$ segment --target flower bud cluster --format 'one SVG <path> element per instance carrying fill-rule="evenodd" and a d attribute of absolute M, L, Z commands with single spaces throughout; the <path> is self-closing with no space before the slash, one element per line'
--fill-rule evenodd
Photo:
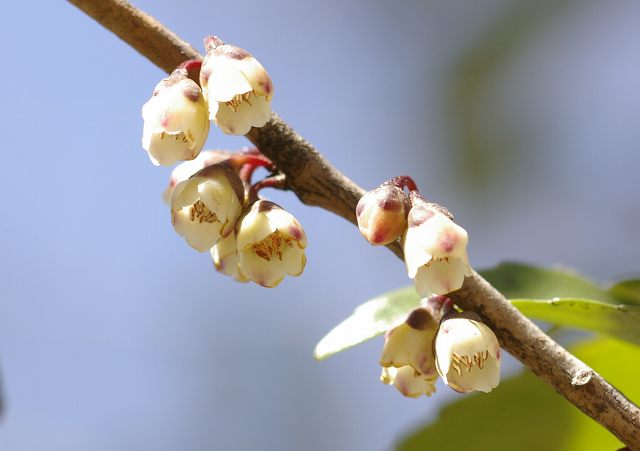
<path fill-rule="evenodd" d="M 382 369 L 381 381 L 386 384 L 395 386 L 397 390 L 407 397 L 429 396 L 435 392 L 435 384 L 438 374 L 449 387 L 460 393 L 475 391 L 489 392 L 498 385 L 500 376 L 500 348 L 494 333 L 485 324 L 465 313 L 455 313 L 452 309 L 450 300 L 441 296 L 436 296 L 426 301 L 425 306 L 413 310 L 404 322 L 386 332 L 384 346 L 380 362 Z"/>
<path fill-rule="evenodd" d="M 142 145 L 154 165 L 170 166 L 180 160 L 192 160 L 197 157 L 207 140 L 211 119 L 225 134 L 244 135 L 253 127 L 263 127 L 271 117 L 270 101 L 274 91 L 270 77 L 264 68 L 250 53 L 238 47 L 223 43 L 219 38 L 211 36 L 205 39 L 206 55 L 202 61 L 188 61 L 179 66 L 166 78 L 158 83 L 151 97 L 142 108 L 144 123 Z M 190 77 L 190 69 L 199 68 L 199 84 Z"/>
<path fill-rule="evenodd" d="M 442 206 L 428 201 L 419 194 L 414 181 L 409 176 L 400 176 L 390 180 L 362 196 L 356 207 L 356 216 L 360 233 L 371 245 L 386 245 L 399 240 L 403 249 L 408 275 L 414 281 L 418 293 L 426 299 L 424 306 L 412 311 L 405 321 L 387 331 L 380 363 L 383 368 L 381 378 L 383 383 L 395 386 L 404 396 L 417 397 L 423 394 L 430 396 L 434 391 L 438 373 L 447 385 L 459 392 L 480 391 L 489 392 L 499 383 L 500 349 L 496 337 L 488 327 L 476 318 L 470 318 L 468 313 L 456 314 L 451 300 L 443 296 L 462 287 L 465 277 L 472 274 L 466 251 L 468 240 L 467 232 L 454 222 L 451 213 Z M 410 190 L 408 195 L 403 188 Z"/>
<path fill-rule="evenodd" d="M 443 295 L 459 289 L 463 284 L 465 276 L 472 275 L 466 251 L 468 240 L 467 232 L 453 221 L 452 215 L 445 209 L 437 204 L 426 201 L 418 192 L 413 181 L 407 176 L 395 178 L 366 193 L 357 204 L 356 215 L 360 232 L 372 245 L 386 245 L 400 239 L 402 243 L 408 275 L 415 282 L 417 290 L 421 296 Z M 411 190 L 408 196 L 403 189 L 405 185 Z"/>
<path fill-rule="evenodd" d="M 264 67 L 245 50 L 223 42 L 218 37 L 207 37 L 205 41 L 206 55 L 202 61 L 186 61 L 156 85 L 152 96 L 141 109 L 144 122 L 142 144 L 153 164 L 169 166 L 184 159 L 173 171 L 163 197 L 171 210 L 171 221 L 175 230 L 195 251 L 209 252 L 216 270 L 241 282 L 252 281 L 266 287 L 275 287 L 288 275 L 299 276 L 305 267 L 306 236 L 300 223 L 280 206 L 258 197 L 259 188 L 277 185 L 262 182 L 251 185 L 252 172 L 261 165 L 273 170 L 272 163 L 257 150 L 238 154 L 221 151 L 202 151 L 212 120 L 225 134 L 244 135 L 253 127 L 262 127 L 270 120 L 273 85 Z"/>

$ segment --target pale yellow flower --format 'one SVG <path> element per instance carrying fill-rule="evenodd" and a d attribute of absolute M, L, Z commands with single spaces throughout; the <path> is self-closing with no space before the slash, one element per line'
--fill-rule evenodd
<path fill-rule="evenodd" d="M 271 114 L 270 100 L 273 94 L 273 87 L 270 77 L 262 65 L 248 52 L 238 47 L 224 43 L 216 37 L 210 37 L 205 40 L 207 54 L 203 60 L 200 75 L 200 82 L 209 107 L 209 116 L 225 134 L 242 135 L 247 134 L 252 127 L 262 127 L 270 120 Z"/>
<path fill-rule="evenodd" d="M 214 164 L 199 171 L 189 178 L 177 184 L 174 189 L 171 203 L 172 223 L 177 233 L 184 237 L 188 244 L 198 251 L 203 252 L 210 250 L 221 237 L 226 237 L 232 232 L 241 213 L 244 200 L 244 188 L 241 181 L 236 172 L 225 164 Z"/>
<path fill-rule="evenodd" d="M 436 366 L 438 372 L 446 384 L 455 390 L 463 393 L 475 391 L 489 392 L 499 384 L 500 376 L 500 348 L 497 338 L 491 329 L 480 321 L 454 316 L 442 322 L 435 340 Z"/>
<path fill-rule="evenodd" d="M 180 160 L 192 160 L 199 154 L 207 138 L 209 130 L 209 122 L 207 105 L 200 88 L 196 83 L 188 78 L 186 69 L 179 68 L 157 85 L 152 96 L 145 104 L 142 109 L 142 116 L 144 120 L 142 143 L 143 148 L 147 151 L 153 164 L 169 166 Z"/>
<path fill-rule="evenodd" d="M 434 294 L 442 295 L 457 290 L 462 286 L 465 276 L 469 276 L 472 272 L 468 260 L 466 249 L 468 241 L 467 232 L 461 227 L 453 222 L 438 206 L 421 201 L 416 201 L 412 199 L 413 203 L 408 215 L 408 228 L 403 240 L 404 255 L 409 277 L 414 279 L 418 293 L 423 296 Z"/>
<path fill-rule="evenodd" d="M 264 287 L 276 287 L 286 275 L 297 276 L 303 272 L 306 262 L 306 258 L 304 250 L 306 246 L 306 236 L 300 223 L 290 214 L 272 202 L 264 200 L 259 200 L 253 204 L 248 212 L 240 219 L 236 236 L 239 259 L 239 271 L 242 276 L 255 282 Z"/>

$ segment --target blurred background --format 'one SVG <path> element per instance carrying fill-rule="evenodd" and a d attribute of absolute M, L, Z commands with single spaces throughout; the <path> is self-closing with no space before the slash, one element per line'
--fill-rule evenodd
<path fill-rule="evenodd" d="M 391 253 L 368 245 L 349 222 L 318 209 L 305 207 L 290 193 L 264 192 L 297 216 L 309 235 L 308 265 L 302 278 L 287 278 L 276 290 L 237 284 L 215 272 L 208 255 L 195 253 L 173 230 L 161 196 L 171 169 L 152 167 L 140 143 L 142 128 L 140 109 L 164 73 L 67 2 L 11 2 L 0 17 L 4 56 L 2 126 L 6 206 L 0 215 L 0 363 L 5 412 L 0 424 L 0 450 L 389 450 L 406 434 L 436 417 L 442 404 L 461 397 L 440 384 L 433 398 L 407 399 L 378 381 L 381 338 L 318 363 L 311 357 L 315 343 L 365 299 L 409 283 L 403 267 Z M 640 3 L 632 0 L 608 2 L 490 0 L 385 2 L 360 0 L 315 2 L 238 0 L 233 2 L 141 0 L 134 2 L 202 51 L 202 37 L 213 33 L 252 52 L 268 69 L 276 85 L 273 109 L 357 183 L 368 189 L 397 174 L 412 174 L 425 195 L 449 207 L 470 233 L 470 258 L 475 267 L 487 267 L 508 259 L 546 265 L 563 263 L 603 282 L 639 272 L 640 68 Z M 207 148 L 239 149 L 249 142 L 212 128 Z M 505 374 L 518 371 L 512 361 Z"/>

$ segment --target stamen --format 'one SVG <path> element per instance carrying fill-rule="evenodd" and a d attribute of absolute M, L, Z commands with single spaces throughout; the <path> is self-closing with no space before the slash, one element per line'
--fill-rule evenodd
<path fill-rule="evenodd" d="M 283 261 L 283 243 L 287 245 L 291 249 L 293 246 L 292 239 L 282 234 L 280 231 L 276 231 L 261 241 L 252 245 L 252 249 L 257 256 L 267 261 L 271 261 L 275 254 L 279 261 Z"/>
<path fill-rule="evenodd" d="M 207 223 L 213 223 L 219 220 L 213 211 L 212 213 L 199 199 L 191 208 L 190 215 L 190 219 L 192 222 L 196 222 L 196 220 L 200 223 L 206 222 Z"/>
<path fill-rule="evenodd" d="M 485 364 L 488 359 L 489 355 L 487 350 L 475 353 L 472 357 L 465 355 L 461 356 L 456 353 L 453 353 L 452 356 L 454 370 L 461 376 L 461 365 L 465 367 L 468 373 L 475 366 L 482 370 Z"/>
<path fill-rule="evenodd" d="M 235 112 L 237 112 L 240 105 L 244 102 L 248 103 L 251 106 L 250 98 L 254 91 L 251 91 L 243 94 L 239 94 L 235 96 L 229 101 L 224 103 L 231 108 Z"/>

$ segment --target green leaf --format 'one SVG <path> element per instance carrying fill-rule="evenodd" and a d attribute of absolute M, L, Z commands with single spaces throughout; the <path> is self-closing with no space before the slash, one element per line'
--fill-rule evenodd
<path fill-rule="evenodd" d="M 592 299 L 607 302 L 616 302 L 612 295 L 597 285 L 573 271 L 565 268 L 556 268 L 550 269 L 517 263 L 507 262 L 490 269 L 479 271 L 482 276 L 509 299 L 521 298 L 526 299 L 549 299 L 561 297 Z"/>
<path fill-rule="evenodd" d="M 489 450 L 494 451 L 522 449 L 536 449 L 553 451 L 612 450 L 621 448 L 622 444 L 604 428 L 582 413 L 529 371 L 503 382 L 489 394 L 458 395 L 458 400 L 443 408 L 440 412 L 438 420 L 421 428 L 400 442 L 397 449 L 401 451 L 434 450 L 478 451 Z M 636 402 L 640 400 L 639 368 L 623 362 L 637 362 L 640 358 L 640 347 L 609 339 L 596 339 L 573 347 L 573 352 Z"/>
<path fill-rule="evenodd" d="M 355 309 L 353 314 L 329 332 L 317 345 L 314 351 L 314 357 L 318 360 L 323 360 L 334 354 L 370 339 L 385 332 L 396 323 L 403 320 L 413 309 L 420 305 L 420 298 L 413 286 L 389 292 L 366 302 Z"/>
<path fill-rule="evenodd" d="M 560 268 L 548 269 L 517 263 L 503 263 L 492 269 L 479 271 L 487 280 L 510 299 L 539 299 L 570 298 L 574 301 L 588 299 L 615 304 L 617 293 L 625 293 L 627 300 L 640 295 L 636 290 L 636 281 L 622 282 L 607 290 L 569 270 Z M 412 285 L 395 291 L 389 292 L 364 303 L 355 310 L 353 314 L 328 333 L 317 345 L 314 353 L 315 359 L 322 360 L 334 354 L 382 334 L 420 304 L 420 298 Z M 637 312 L 634 310 L 630 313 L 617 305 L 607 309 L 599 304 L 579 305 L 570 307 L 562 303 L 562 309 L 549 310 L 538 305 L 538 313 L 543 316 L 532 316 L 548 320 L 555 323 L 587 328 L 606 333 L 615 332 L 618 327 L 616 321 L 621 320 L 624 327 L 615 335 L 638 343 L 638 334 L 631 331 L 632 325 L 637 323 Z M 596 310 L 608 317 L 599 325 L 595 317 Z M 550 312 L 555 312 L 556 316 L 549 318 Z M 586 314 L 585 319 L 578 318 L 582 314 Z"/>
<path fill-rule="evenodd" d="M 605 334 L 638 344 L 640 344 L 640 307 L 627 305 L 616 305 L 588 299 L 564 298 L 557 298 L 550 300 L 512 299 L 511 303 L 527 316 L 550 322 L 556 325 L 576 327 Z"/>
<path fill-rule="evenodd" d="M 619 282 L 610 287 L 608 291 L 611 295 L 621 302 L 634 305 L 640 305 L 640 279 L 627 279 Z"/>

